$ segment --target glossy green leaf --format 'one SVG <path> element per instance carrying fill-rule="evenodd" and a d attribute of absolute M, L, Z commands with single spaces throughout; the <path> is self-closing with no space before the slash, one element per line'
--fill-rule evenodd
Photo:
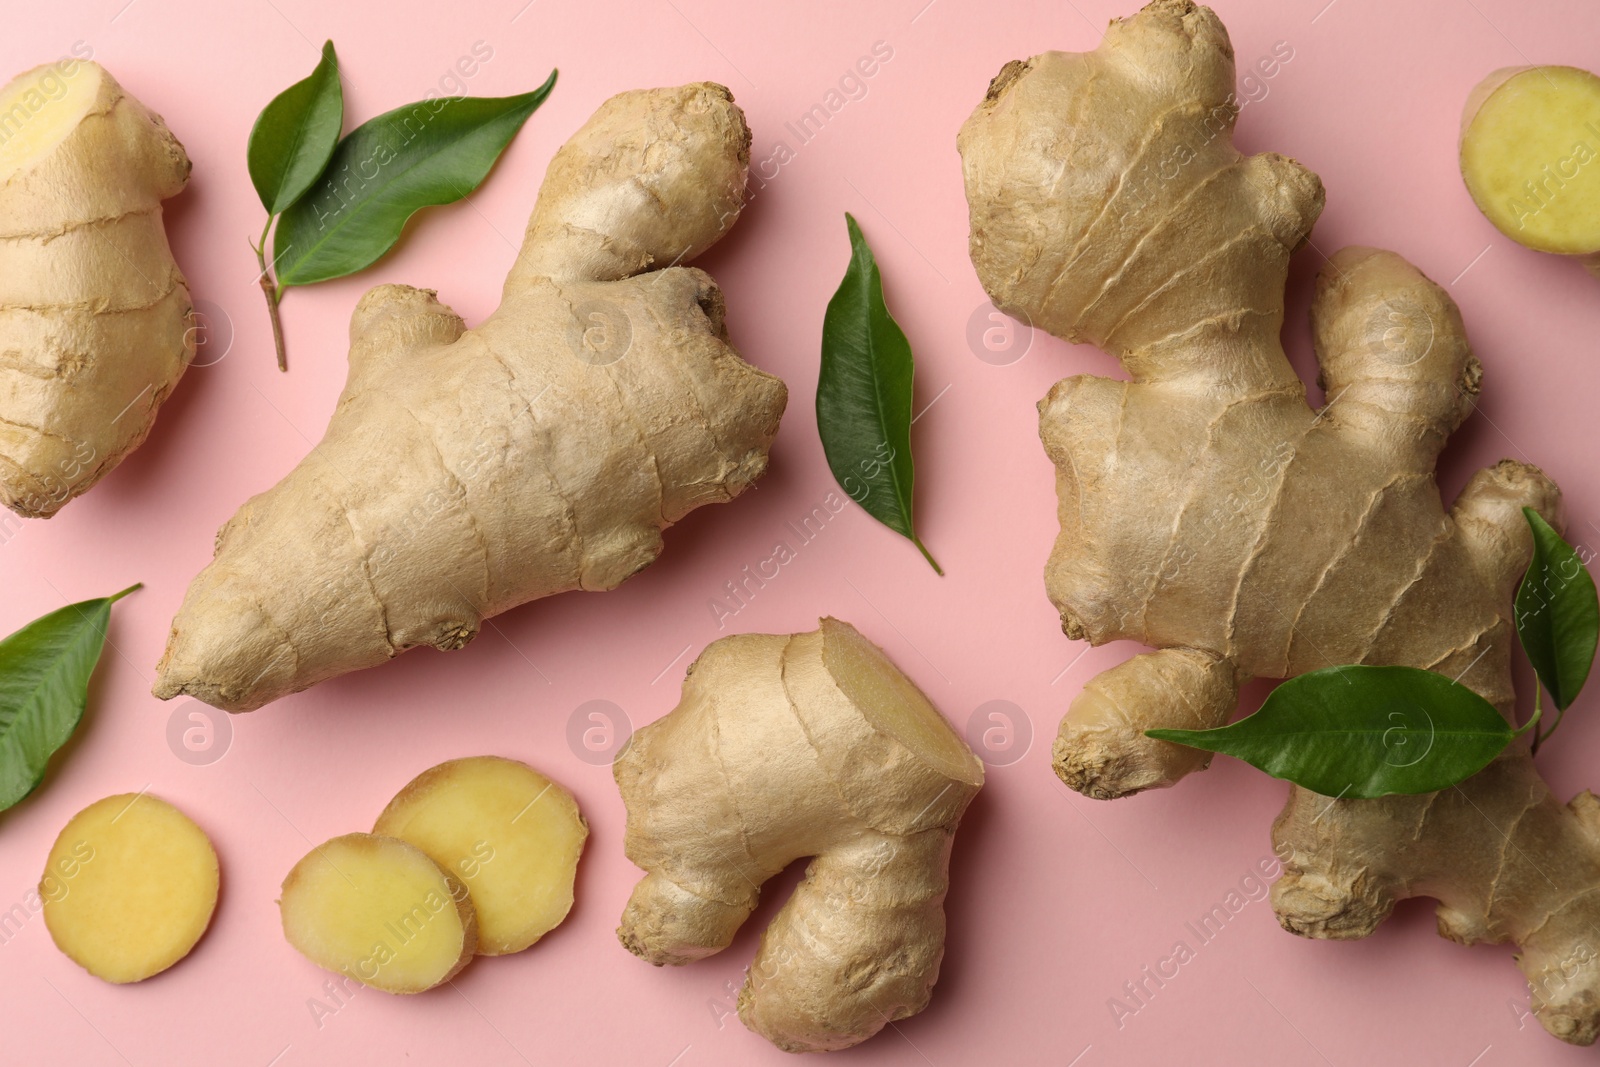
<path fill-rule="evenodd" d="M 916 535 L 913 522 L 914 469 L 909 438 L 912 417 L 914 358 L 908 341 L 886 307 L 878 265 L 853 216 L 845 214 L 853 253 L 843 280 L 827 306 L 823 327 L 821 363 L 816 400 L 817 424 L 827 461 L 840 487 L 872 516 L 912 541 L 938 573 L 943 573 Z"/>
<path fill-rule="evenodd" d="M 29 794 L 42 780 L 50 757 L 68 740 L 80 722 L 86 706 L 89 679 L 102 652 L 112 603 L 136 589 L 137 585 L 115 595 L 69 605 L 40 618 L 0 641 L 0 809 L 9 808 Z"/>
<path fill-rule="evenodd" d="M 475 190 L 518 130 L 554 87 L 555 72 L 535 91 L 506 98 L 447 97 L 425 100 L 390 111 L 359 126 L 338 144 L 321 181 L 282 215 L 274 236 L 274 258 L 279 286 L 303 285 L 351 274 L 374 263 L 396 243 L 409 217 L 421 208 L 455 202 Z"/>
<path fill-rule="evenodd" d="M 1533 532 L 1534 554 L 1515 599 L 1515 622 L 1524 651 L 1556 707 L 1565 711 L 1583 687 L 1594 659 L 1600 627 L 1600 605 L 1593 580 L 1572 547 L 1531 508 L 1522 509 Z"/>
<path fill-rule="evenodd" d="M 1442 675 L 1410 667 L 1353 665 L 1328 668 L 1295 677 L 1279 685 L 1256 713 L 1224 727 L 1203 731 L 1149 730 L 1147 736 L 1236 757 L 1270 774 L 1328 796 L 1350 798 L 1429 793 L 1454 785 L 1485 767 L 1517 734 L 1485 698 Z"/>
<path fill-rule="evenodd" d="M 321 59 L 311 74 L 276 96 L 259 115 L 248 140 L 247 159 L 250 177 L 269 216 L 281 213 L 298 200 L 323 174 L 339 140 L 343 119 L 343 101 L 337 59 L 331 39 L 324 44 Z"/>

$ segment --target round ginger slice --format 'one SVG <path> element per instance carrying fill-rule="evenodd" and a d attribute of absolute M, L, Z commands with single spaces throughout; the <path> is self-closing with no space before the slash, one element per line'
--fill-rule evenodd
<path fill-rule="evenodd" d="M 1490 75 L 1473 90 L 1464 109 L 1460 143 L 1460 163 L 1464 181 L 1478 207 L 1502 233 L 1526 247 L 1556 254 L 1590 256 L 1600 252 L 1600 76 L 1578 68 L 1563 66 L 1505 68 Z"/>
<path fill-rule="evenodd" d="M 218 859 L 209 838 L 194 822 L 167 802 L 145 793 L 113 795 L 88 806 L 67 823 L 52 847 L 39 888 L 46 925 L 58 949 L 93 975 L 114 984 L 137 982 L 162 972 L 187 955 L 208 928 L 220 890 Z"/>
<path fill-rule="evenodd" d="M 477 939 L 475 915 L 465 887 L 414 845 L 389 837 L 357 833 L 334 838 L 302 858 L 284 879 L 279 903 L 284 933 L 290 944 L 314 963 L 390 993 L 406 994 L 424 992 L 454 977 L 474 955 Z"/>
<path fill-rule="evenodd" d="M 521 762 L 490 755 L 448 761 L 423 772 L 396 795 L 378 819 L 373 832 L 409 841 L 466 885 L 479 921 L 479 955 L 502 955 L 523 951 L 563 921 L 572 906 L 576 867 L 589 831 L 573 797 L 566 789 Z"/>

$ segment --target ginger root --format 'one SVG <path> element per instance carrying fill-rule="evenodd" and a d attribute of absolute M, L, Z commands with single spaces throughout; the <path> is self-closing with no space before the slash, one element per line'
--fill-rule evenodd
<path fill-rule="evenodd" d="M 439 867 L 457 877 L 467 889 L 477 918 L 478 955 L 500 955 L 523 951 L 564 920 L 571 908 L 577 866 L 589 829 L 569 791 L 521 762 L 490 756 L 450 760 L 421 773 L 392 800 L 379 817 L 372 833 L 404 840 L 425 852 Z"/>
<path fill-rule="evenodd" d="M 1579 257 L 1590 270 L 1600 274 L 1600 76 L 1566 65 L 1506 68 L 1493 72 L 1472 91 L 1464 108 L 1460 138 L 1460 164 L 1464 182 L 1480 210 L 1505 235 L 1530 249 Z"/>
<path fill-rule="evenodd" d="M 452 979 L 473 957 L 477 941 L 476 916 L 464 884 L 417 847 L 395 838 L 356 833 L 337 837 L 316 848 L 299 861 L 284 880 L 279 903 L 284 935 L 291 945 L 317 965 L 347 975 L 371 987 L 399 995 L 423 992 Z"/>
<path fill-rule="evenodd" d="M 1048 53 L 1004 68 L 960 133 L 975 268 L 996 305 L 1070 341 L 1092 343 L 1121 360 L 1131 382 L 1081 375 L 1059 382 L 1040 404 L 1040 436 L 1056 467 L 1061 530 L 1045 574 L 1067 635 L 1096 644 L 1127 638 L 1154 647 L 1091 680 L 1067 712 L 1053 750 L 1057 775 L 1088 796 L 1114 797 L 1168 784 L 1205 765 L 1205 754 L 1144 737 L 1148 727 L 1216 727 L 1234 715 L 1240 682 L 1349 663 L 1408 664 L 1459 679 L 1512 717 L 1512 594 L 1532 552 L 1524 505 L 1559 527 L 1559 491 L 1537 468 L 1508 460 L 1475 475 L 1446 512 L 1433 473 L 1446 437 L 1471 413 L 1482 377 L 1455 306 L 1443 290 L 1394 253 L 1349 247 L 1329 259 L 1318 278 L 1311 323 L 1327 401 L 1314 411 L 1279 342 L 1289 255 L 1305 241 L 1324 199 L 1318 178 L 1282 155 L 1241 156 L 1232 144 L 1234 53 L 1216 15 L 1186 0 L 1157 0 L 1134 17 L 1114 22 L 1093 53 Z M 1460 941 L 1515 942 L 1545 1029 L 1571 1043 L 1591 1043 L 1600 1029 L 1600 967 L 1590 945 L 1600 920 L 1600 805 L 1586 793 L 1566 807 L 1554 801 L 1521 743 L 1461 786 L 1436 795 L 1341 801 L 1295 790 L 1273 833 L 1286 869 L 1271 897 L 1282 926 L 1309 937 L 1352 938 L 1368 935 L 1400 899 L 1421 894 L 1438 900 L 1441 933 Z"/>
<path fill-rule="evenodd" d="M 664 718 L 635 733 L 613 767 L 628 813 L 624 845 L 629 859 L 648 872 L 627 903 L 617 936 L 630 951 L 653 964 L 685 964 L 725 949 L 757 903 L 760 885 L 799 857 L 813 857 L 804 880 L 764 933 L 737 1005 L 746 1026 L 786 1051 L 834 1050 L 851 1046 L 927 1006 L 943 953 L 949 854 L 956 824 L 983 781 L 983 766 L 916 687 L 875 647 L 849 625 L 830 618 L 805 635 L 733 635 L 711 644 L 689 669 L 680 704 Z"/>
<path fill-rule="evenodd" d="M 484 618 L 568 589 L 610 590 L 657 557 L 663 529 L 697 506 L 732 499 L 760 476 L 787 397 L 784 384 L 743 362 L 727 342 L 721 293 L 708 274 L 683 266 L 727 233 L 741 209 L 751 138 L 726 88 L 700 84 L 625 93 L 608 100 L 552 160 L 499 309 L 474 330 L 425 290 L 387 284 L 367 292 L 352 317 L 349 379 L 322 442 L 279 485 L 249 500 L 219 533 L 215 558 L 192 583 L 174 623 L 153 691 L 164 700 L 184 693 L 226 710 L 249 710 L 338 674 L 378 665 L 412 646 L 459 649 L 475 636 Z"/>
<path fill-rule="evenodd" d="M 191 168 L 183 148 L 162 123 L 94 62 L 67 59 L 25 72 L 0 89 L 0 503 L 24 517 L 49 517 L 104 476 L 145 439 L 163 402 L 194 355 L 191 296 L 171 254 L 162 220 L 162 201 L 183 190 Z"/>
<path fill-rule="evenodd" d="M 77 813 L 62 830 L 50 852 L 39 888 L 46 925 L 58 949 L 94 976 L 115 984 L 137 982 L 162 972 L 186 956 L 208 928 L 218 898 L 219 874 L 217 855 L 203 830 L 173 806 L 147 793 L 108 796 Z"/>

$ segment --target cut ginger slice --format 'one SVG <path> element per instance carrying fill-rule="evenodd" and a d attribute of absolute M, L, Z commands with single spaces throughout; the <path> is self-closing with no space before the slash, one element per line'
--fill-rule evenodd
<path fill-rule="evenodd" d="M 1588 256 L 1600 252 L 1600 76 L 1568 66 L 1505 68 L 1493 73 L 1471 92 L 1463 114 L 1459 159 L 1466 186 L 1484 215 L 1508 237 L 1532 249 L 1559 254 Z"/>
<path fill-rule="evenodd" d="M 348 975 L 371 987 L 397 994 L 424 992 L 452 978 L 473 956 L 477 940 L 475 914 L 464 886 L 417 848 L 394 838 L 357 833 L 334 838 L 306 855 L 284 879 L 279 903 L 285 936 L 292 946 L 319 966 Z"/>
<path fill-rule="evenodd" d="M 160 973 L 187 955 L 208 928 L 219 894 L 218 858 L 208 837 L 193 821 L 168 803 L 147 793 L 112 795 L 89 806 L 68 821 L 51 850 L 40 886 L 46 925 L 57 947 L 91 974 L 112 983 L 136 982 Z"/>
<path fill-rule="evenodd" d="M 373 832 L 409 841 L 466 885 L 479 921 L 479 954 L 500 955 L 523 951 L 564 920 L 572 905 L 576 869 L 589 829 L 569 791 L 521 762 L 490 756 L 450 760 L 421 773 L 393 799 L 378 819 Z"/>

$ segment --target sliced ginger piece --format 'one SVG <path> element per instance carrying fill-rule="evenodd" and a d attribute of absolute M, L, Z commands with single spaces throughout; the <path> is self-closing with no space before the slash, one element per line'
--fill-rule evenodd
<path fill-rule="evenodd" d="M 305 856 L 285 878 L 279 901 L 284 933 L 291 945 L 319 966 L 351 976 L 369 986 L 391 993 L 420 993 L 443 983 L 459 972 L 474 955 L 477 939 L 475 914 L 465 887 L 418 848 L 395 838 L 357 833 L 334 838 Z"/>
<path fill-rule="evenodd" d="M 1591 257 L 1600 252 L 1600 76 L 1569 66 L 1504 68 L 1491 74 L 1473 90 L 1464 109 L 1460 145 L 1460 165 L 1467 188 L 1484 215 L 1506 236 L 1534 250 Z M 1600 261 L 1592 258 L 1586 262 L 1593 270 Z"/>
<path fill-rule="evenodd" d="M 500 955 L 523 951 L 564 920 L 572 905 L 576 869 L 589 829 L 569 791 L 521 762 L 491 755 L 447 761 L 424 772 L 402 789 L 379 817 L 373 832 L 409 841 L 466 884 L 479 924 L 478 954 Z"/>
<path fill-rule="evenodd" d="M 52 847 L 40 886 L 45 922 L 58 949 L 95 976 L 112 983 L 134 983 L 162 972 L 187 955 L 208 928 L 218 898 L 219 863 L 209 838 L 194 822 L 167 802 L 145 793 L 113 795 L 88 806 L 67 823 Z"/>

